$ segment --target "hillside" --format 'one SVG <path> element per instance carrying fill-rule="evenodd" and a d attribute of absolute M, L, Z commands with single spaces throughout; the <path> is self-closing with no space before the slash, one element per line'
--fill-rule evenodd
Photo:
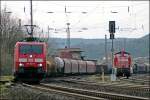
<path fill-rule="evenodd" d="M 147 35 L 141 38 L 135 39 L 137 38 L 118 38 L 114 40 L 114 49 L 116 52 L 122 50 L 122 48 L 125 48 L 126 51 L 131 53 L 133 57 L 142 57 L 149 56 L 149 35 Z M 101 58 L 105 56 L 105 39 L 82 39 L 76 38 L 78 39 L 71 39 L 71 47 L 78 47 L 85 51 L 85 52 L 82 54 L 88 58 L 97 59 L 97 58 Z M 52 45 L 56 48 L 54 49 L 60 48 L 64 48 L 66 44 L 66 39 L 56 38 L 50 40 L 52 44 L 53 42 L 54 44 Z M 107 52 L 110 53 L 111 53 L 111 41 L 109 38 L 107 41 L 107 48 L 108 48 Z"/>

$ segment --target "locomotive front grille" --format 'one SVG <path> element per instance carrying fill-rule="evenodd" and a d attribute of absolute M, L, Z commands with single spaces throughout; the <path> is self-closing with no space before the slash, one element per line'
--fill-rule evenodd
<path fill-rule="evenodd" d="M 28 68 L 22 67 L 19 68 L 19 73 L 43 73 L 43 71 L 42 67 L 35 68 L 33 67 Z"/>

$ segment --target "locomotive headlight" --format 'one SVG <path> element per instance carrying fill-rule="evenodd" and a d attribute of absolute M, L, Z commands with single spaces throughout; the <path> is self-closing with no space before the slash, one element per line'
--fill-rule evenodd
<path fill-rule="evenodd" d="M 24 64 L 20 63 L 19 64 L 20 67 L 24 66 Z"/>
<path fill-rule="evenodd" d="M 27 58 L 19 58 L 19 62 L 27 62 Z"/>
<path fill-rule="evenodd" d="M 28 57 L 32 58 L 34 56 L 31 55 Z"/>
<path fill-rule="evenodd" d="M 43 62 L 43 59 L 39 58 L 37 58 L 36 57 L 35 62 Z"/>
<path fill-rule="evenodd" d="M 42 67 L 42 66 L 41 62 L 39 65 L 38 63 L 38 67 Z"/>

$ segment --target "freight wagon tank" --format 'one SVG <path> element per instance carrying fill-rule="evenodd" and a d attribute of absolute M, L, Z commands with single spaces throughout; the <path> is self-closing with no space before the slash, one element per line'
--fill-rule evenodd
<path fill-rule="evenodd" d="M 117 74 L 116 75 L 117 77 L 122 76 L 126 76 L 128 78 L 130 75 L 131 77 L 131 68 L 132 70 L 131 61 L 131 57 L 130 53 L 126 52 L 123 50 L 115 54 L 114 55 L 114 67 L 117 68 Z"/>
<path fill-rule="evenodd" d="M 77 60 L 73 59 L 70 59 L 64 58 L 56 57 L 52 59 L 48 59 L 47 64 L 47 75 L 53 75 L 51 74 L 56 75 L 60 75 L 64 74 L 62 75 L 75 74 L 92 74 L 96 72 L 96 65 L 94 61 Z"/>

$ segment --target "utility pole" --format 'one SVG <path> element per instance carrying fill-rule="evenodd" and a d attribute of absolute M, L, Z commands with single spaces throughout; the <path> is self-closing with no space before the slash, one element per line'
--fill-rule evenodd
<path fill-rule="evenodd" d="M 33 28 L 37 26 L 35 25 L 33 25 L 33 18 L 32 5 L 32 0 L 30 0 L 30 25 L 23 25 L 26 27 L 28 34 L 28 36 L 29 34 L 32 39 L 33 37 Z M 29 26 L 30 32 L 28 29 Z"/>
<path fill-rule="evenodd" d="M 49 39 L 49 25 L 48 27 L 48 34 L 47 43 Z"/>
<path fill-rule="evenodd" d="M 70 28 L 69 27 L 70 23 L 67 23 L 67 48 L 70 48 Z"/>
<path fill-rule="evenodd" d="M 113 64 L 114 56 L 114 51 L 113 42 L 113 38 L 112 40 L 112 49 L 111 47 L 112 55 L 112 68 L 114 68 L 114 62 Z"/>
<path fill-rule="evenodd" d="M 33 37 L 33 19 L 32 6 L 32 0 L 30 0 L 30 5 L 31 9 L 30 7 L 31 15 L 30 13 L 31 21 L 31 37 Z"/>
<path fill-rule="evenodd" d="M 126 38 L 124 38 L 124 51 L 126 47 Z"/>
<path fill-rule="evenodd" d="M 107 68 L 108 66 L 108 62 L 107 49 L 107 35 L 105 33 L 105 61 Z M 102 82 L 104 82 L 105 81 L 104 76 L 105 76 L 104 71 L 104 66 L 101 68 L 102 72 Z"/>
<path fill-rule="evenodd" d="M 18 24 L 19 26 L 19 30 L 21 30 L 21 20 L 20 18 Z"/>
<path fill-rule="evenodd" d="M 108 61 L 107 48 L 107 35 L 105 35 L 105 52 L 106 64 L 108 67 Z"/>
<path fill-rule="evenodd" d="M 0 74 L 1 72 L 2 65 L 1 62 L 1 49 L 2 37 L 2 19 L 1 21 L 2 17 L 1 14 L 2 16 L 1 7 L 1 0 L 0 1 Z M 0 75 L 1 77 L 1 73 Z"/>

